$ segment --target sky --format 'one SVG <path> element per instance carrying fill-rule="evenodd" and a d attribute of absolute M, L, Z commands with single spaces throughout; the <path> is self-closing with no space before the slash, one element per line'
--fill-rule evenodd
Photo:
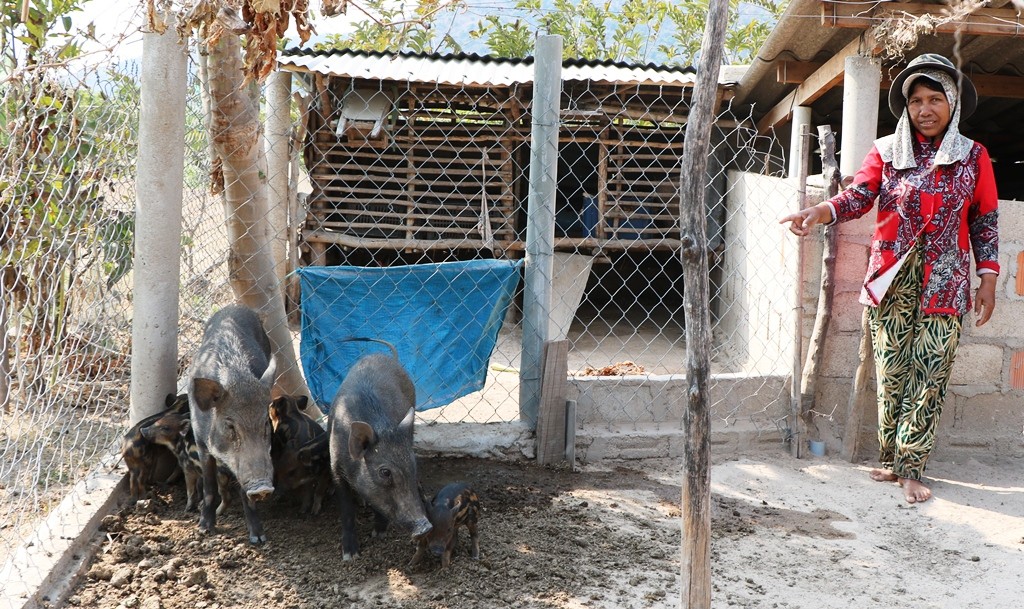
<path fill-rule="evenodd" d="M 142 58 L 142 37 L 140 29 L 145 22 L 145 0 L 130 1 L 122 0 L 86 0 L 83 5 L 83 10 L 71 15 L 75 28 L 85 28 L 90 22 L 96 26 L 96 36 L 102 41 L 101 45 L 90 45 L 89 50 L 98 50 L 117 46 L 117 55 L 128 60 Z M 353 29 L 353 21 L 359 12 L 349 8 L 350 15 L 325 18 L 314 8 L 313 12 L 314 26 L 319 36 L 335 33 L 344 33 Z M 293 41 L 299 37 L 292 26 L 287 35 Z"/>

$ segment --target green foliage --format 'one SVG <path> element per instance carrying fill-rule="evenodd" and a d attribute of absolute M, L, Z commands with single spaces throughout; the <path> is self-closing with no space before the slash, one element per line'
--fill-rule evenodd
<path fill-rule="evenodd" d="M 0 48 L 7 60 L 13 58 L 18 45 L 26 53 L 29 64 L 35 63 L 34 56 L 45 49 L 50 57 L 57 60 L 64 60 L 79 56 L 80 46 L 72 30 L 72 13 L 80 11 L 84 0 L 30 0 L 27 21 L 22 22 L 23 0 L 0 0 L 0 20 L 3 26 L 0 30 Z"/>
<path fill-rule="evenodd" d="M 537 33 L 561 35 L 565 57 L 595 60 L 693 65 L 699 56 L 709 4 L 708 0 L 537 0 L 518 0 L 482 18 L 467 32 L 471 39 L 481 41 L 492 55 L 504 57 L 526 57 L 532 55 Z M 437 22 L 463 7 L 474 7 L 471 1 L 462 0 L 446 7 L 443 13 L 436 12 L 443 4 L 437 0 L 429 0 L 419 5 L 409 17 L 403 13 L 404 5 L 382 0 L 368 0 L 365 7 L 379 18 L 360 22 L 353 33 L 345 36 L 333 35 L 317 48 L 347 48 L 366 51 L 460 52 L 463 45 L 449 34 L 439 34 Z M 786 5 L 781 0 L 730 0 L 730 15 L 725 44 L 724 63 L 748 63 L 774 26 Z"/>
<path fill-rule="evenodd" d="M 699 54 L 710 0 L 693 0 L 683 3 L 670 0 L 623 0 L 619 2 L 587 0 L 557 0 L 542 5 L 541 0 L 516 0 L 516 10 L 524 16 L 514 19 L 488 15 L 469 34 L 474 38 L 483 40 L 494 54 L 511 57 L 524 57 L 532 54 L 537 31 L 562 36 L 565 56 L 592 60 L 608 60 L 643 63 L 648 62 L 689 65 L 695 63 Z M 771 0 L 730 0 L 730 16 L 725 46 L 725 63 L 740 63 L 749 61 L 768 35 L 784 8 L 784 3 Z"/>
<path fill-rule="evenodd" d="M 0 105 L 0 175 L 0 216 L 6 220 L 0 228 L 0 270 L 39 338 L 34 344 L 53 349 L 58 345 L 75 275 L 97 262 L 109 287 L 131 269 L 134 220 L 130 213 L 120 215 L 104 206 L 104 200 L 118 183 L 127 178 L 125 158 L 134 158 L 139 88 L 135 80 L 112 70 L 99 80 L 103 86 L 87 86 L 67 61 L 78 56 L 83 38 L 92 34 L 73 31 L 70 14 L 78 10 L 82 0 L 36 0 L 31 3 L 27 21 L 22 22 L 21 0 L 0 0 L 0 19 L 5 24 L 0 39 L 0 52 L 5 70 L 19 69 L 3 89 Z"/>
<path fill-rule="evenodd" d="M 385 52 L 411 51 L 416 53 L 461 52 L 462 47 L 450 34 L 438 31 L 435 27 L 439 14 L 457 9 L 464 4 L 463 0 L 448 2 L 444 0 L 422 0 L 413 7 L 410 14 L 406 14 L 406 5 L 388 0 L 367 0 L 361 5 L 365 11 L 375 15 L 375 19 L 370 19 L 359 22 L 354 32 L 347 35 L 331 35 L 326 37 L 326 42 L 316 45 L 317 49 L 332 48 L 347 48 L 360 51 Z"/>

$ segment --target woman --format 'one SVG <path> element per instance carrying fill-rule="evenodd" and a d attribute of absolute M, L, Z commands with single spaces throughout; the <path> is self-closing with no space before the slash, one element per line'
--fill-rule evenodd
<path fill-rule="evenodd" d="M 878 433 L 881 468 L 870 471 L 873 480 L 900 483 L 908 504 L 927 501 L 932 491 L 920 481 L 930 454 L 962 328 L 962 317 L 970 308 L 970 248 L 981 280 L 973 304 L 977 327 L 985 324 L 993 313 L 998 265 L 997 196 L 992 165 L 985 147 L 959 134 L 959 121 L 975 110 L 977 99 L 975 87 L 946 57 L 927 53 L 914 59 L 893 81 L 888 102 L 898 122 L 895 134 L 877 140 L 849 188 L 829 200 L 781 219 L 793 233 L 805 237 L 814 225 L 852 220 L 865 214 L 878 200 L 878 209 L 868 268 L 860 302 L 868 307 L 878 383 Z"/>

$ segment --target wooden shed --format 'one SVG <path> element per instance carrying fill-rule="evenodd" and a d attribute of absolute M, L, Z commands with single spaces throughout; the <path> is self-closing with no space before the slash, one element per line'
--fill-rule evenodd
<path fill-rule="evenodd" d="M 331 263 L 331 252 L 363 249 L 413 252 L 489 250 L 497 257 L 520 257 L 524 246 L 530 151 L 533 60 L 470 55 L 381 54 L 340 50 L 328 51 L 289 50 L 280 55 L 280 68 L 298 74 L 313 93 L 303 109 L 304 157 L 312 188 L 303 239 L 314 253 L 312 264 Z M 574 60 L 564 60 L 556 212 L 556 249 L 564 251 L 675 250 L 678 246 L 678 208 L 683 134 L 695 72 L 692 68 Z M 719 81 L 718 104 L 730 101 L 739 75 L 724 67 Z"/>

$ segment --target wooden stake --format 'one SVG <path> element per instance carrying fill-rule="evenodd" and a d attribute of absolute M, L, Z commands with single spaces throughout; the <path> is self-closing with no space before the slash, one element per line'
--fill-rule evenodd
<path fill-rule="evenodd" d="M 825 226 L 822 259 L 822 268 L 816 316 L 801 379 L 800 406 L 799 419 L 804 430 L 811 428 L 810 416 L 814 406 L 822 359 L 824 354 L 829 324 L 832 314 L 835 285 L 835 271 L 838 229 L 835 225 Z M 835 138 L 830 126 L 824 125 L 818 127 L 823 171 L 823 177 L 827 180 L 825 197 L 830 198 L 838 193 L 840 180 L 838 165 L 835 158 Z"/>
<path fill-rule="evenodd" d="M 708 247 L 706 233 L 707 218 L 705 192 L 708 183 L 707 163 L 711 126 L 715 121 L 714 108 L 729 8 L 728 0 L 712 0 L 709 6 L 683 147 L 680 193 L 680 222 L 681 260 L 683 268 L 685 331 L 687 357 L 686 374 L 687 392 L 683 418 L 684 436 L 681 503 L 682 518 L 681 579 L 681 606 L 690 609 L 711 609 L 710 442 L 709 379 L 710 373 L 710 333 Z"/>
<path fill-rule="evenodd" d="M 536 448 L 537 462 L 542 465 L 558 462 L 565 458 L 566 426 L 567 361 L 569 340 L 545 341 L 543 354 L 540 401 L 537 425 L 537 444 Z"/>

